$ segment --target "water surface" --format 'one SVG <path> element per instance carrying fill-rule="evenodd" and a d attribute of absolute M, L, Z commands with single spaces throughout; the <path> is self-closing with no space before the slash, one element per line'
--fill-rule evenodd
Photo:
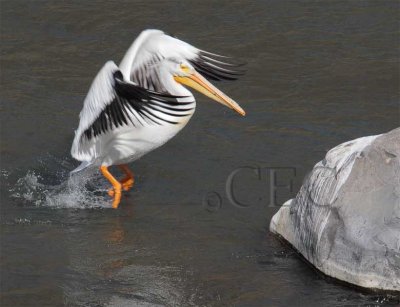
<path fill-rule="evenodd" d="M 270 206 L 269 173 L 264 170 L 260 180 L 250 168 L 239 173 L 234 182 L 235 196 L 248 207 L 241 208 L 231 204 L 225 192 L 225 183 L 231 172 L 240 167 L 277 167 L 279 184 L 285 185 L 292 179 L 294 189 L 278 188 L 277 200 L 279 204 L 294 196 L 307 172 L 336 144 L 362 136 L 383 133 L 399 126 L 399 60 L 398 1 L 229 1 L 115 1 L 69 2 L 41 1 L 1 1 L 1 276 L 1 306 L 225 306 L 285 306 L 330 305 L 341 306 L 398 303 L 398 298 L 353 289 L 319 275 L 291 249 L 268 232 L 269 220 L 280 207 Z M 175 138 L 163 147 L 132 164 L 137 180 L 135 188 L 124 197 L 118 210 L 110 210 L 110 201 L 105 193 L 109 183 L 95 173 L 87 173 L 77 180 L 68 181 L 68 173 L 78 164 L 68 154 L 86 91 L 99 68 L 109 59 L 118 63 L 135 37 L 145 28 L 160 28 L 202 49 L 233 56 L 247 62 L 247 74 L 237 82 L 217 84 L 220 88 L 240 103 L 249 114 L 244 118 L 198 94 L 197 112 L 187 127 Z"/>

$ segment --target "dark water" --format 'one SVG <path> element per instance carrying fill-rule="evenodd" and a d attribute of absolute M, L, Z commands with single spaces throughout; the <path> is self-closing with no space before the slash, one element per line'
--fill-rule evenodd
<path fill-rule="evenodd" d="M 271 203 L 271 172 L 264 167 L 275 168 L 279 185 L 287 185 L 292 179 L 294 189 L 278 188 L 275 203 L 280 204 L 294 195 L 307 171 L 332 147 L 344 141 L 362 136 L 382 133 L 399 126 L 399 3 L 394 1 L 236 1 L 1 1 L 1 306 L 14 306 L 230 306 L 339 306 L 397 304 L 399 298 L 355 290 L 319 275 L 296 254 L 268 231 L 269 220 L 279 207 Z M 68 181 L 68 172 L 78 164 L 69 157 L 69 151 L 84 96 L 98 69 L 109 59 L 118 62 L 141 29 L 160 28 L 203 49 L 236 57 L 247 62 L 247 74 L 237 82 L 218 85 L 243 106 L 248 115 L 244 118 L 199 95 L 196 115 L 184 130 L 167 145 L 132 164 L 138 184 L 123 199 L 119 210 L 109 210 L 110 200 L 105 194 L 108 183 L 97 174 L 89 174 L 77 181 Z M 252 169 L 243 169 L 234 177 L 235 198 L 247 207 L 232 206 L 225 191 L 225 182 L 233 170 L 244 167 L 263 168 L 260 180 Z"/>

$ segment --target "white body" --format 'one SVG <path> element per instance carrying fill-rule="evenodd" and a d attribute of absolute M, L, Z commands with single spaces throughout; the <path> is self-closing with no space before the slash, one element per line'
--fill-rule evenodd
<path fill-rule="evenodd" d="M 178 120 L 182 121 L 178 124 L 167 124 L 161 128 L 157 125 L 147 125 L 140 127 L 125 126 L 117 129 L 101 137 L 101 140 L 97 141 L 95 147 L 95 154 L 89 162 L 98 166 L 103 165 L 108 166 L 112 165 L 125 164 L 136 160 L 151 151 L 161 146 L 177 134 L 188 122 L 192 115 Z"/>

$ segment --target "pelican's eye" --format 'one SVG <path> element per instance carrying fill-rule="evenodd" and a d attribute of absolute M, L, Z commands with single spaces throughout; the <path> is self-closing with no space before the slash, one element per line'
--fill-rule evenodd
<path fill-rule="evenodd" d="M 190 74 L 190 69 L 187 65 L 183 64 L 180 64 L 180 67 L 183 72 L 188 74 L 189 72 Z"/>

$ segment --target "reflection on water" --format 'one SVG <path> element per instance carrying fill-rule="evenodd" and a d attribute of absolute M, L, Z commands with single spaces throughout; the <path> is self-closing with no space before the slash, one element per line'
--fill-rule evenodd
<path fill-rule="evenodd" d="M 1 306 L 204 306 L 373 305 L 400 302 L 396 296 L 368 293 L 350 288 L 320 275 L 303 262 L 294 251 L 268 232 L 268 223 L 279 207 L 270 207 L 264 181 L 245 174 L 235 184 L 235 196 L 251 205 L 243 209 L 231 205 L 225 191 L 226 179 L 236 169 L 249 166 L 257 168 L 276 167 L 295 169 L 294 190 L 298 189 L 305 174 L 332 147 L 344 141 L 366 135 L 379 134 L 399 126 L 399 74 L 397 2 L 383 1 L 253 1 L 245 4 L 241 1 L 157 1 L 113 2 L 98 0 L 91 3 L 42 1 L 2 1 L 1 6 L 1 157 L 1 298 Z M 133 191 L 125 193 L 119 210 L 110 210 L 110 200 L 106 194 L 109 184 L 94 170 L 69 179 L 68 173 L 79 164 L 69 157 L 69 151 L 84 96 L 98 69 L 108 60 L 119 61 L 134 38 L 141 30 L 149 27 L 163 29 L 203 49 L 236 57 L 247 62 L 247 74 L 237 82 L 222 83 L 218 86 L 242 105 L 248 114 L 243 118 L 199 95 L 196 114 L 187 127 L 169 143 L 132 165 L 137 181 Z M 202 205 L 204 197 L 213 192 L 220 194 L 222 204 L 210 211 Z M 288 189 L 281 189 L 278 196 L 283 200 L 295 196 Z"/>

